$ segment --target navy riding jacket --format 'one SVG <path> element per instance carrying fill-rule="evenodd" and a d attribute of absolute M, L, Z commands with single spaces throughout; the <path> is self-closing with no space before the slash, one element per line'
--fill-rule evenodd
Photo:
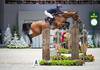
<path fill-rule="evenodd" d="M 46 11 L 49 12 L 51 14 L 60 13 L 62 11 L 58 8 L 53 8 L 55 9 L 50 9 Z"/>

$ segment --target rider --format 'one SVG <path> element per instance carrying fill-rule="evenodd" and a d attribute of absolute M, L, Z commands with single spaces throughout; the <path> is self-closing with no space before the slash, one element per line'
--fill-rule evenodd
<path fill-rule="evenodd" d="M 49 22 L 51 25 L 54 20 L 54 17 L 55 15 L 63 13 L 60 9 L 62 7 L 59 3 L 56 7 L 56 8 L 49 9 L 44 11 L 44 13 L 47 17 L 47 19 L 45 20 L 49 21 Z"/>

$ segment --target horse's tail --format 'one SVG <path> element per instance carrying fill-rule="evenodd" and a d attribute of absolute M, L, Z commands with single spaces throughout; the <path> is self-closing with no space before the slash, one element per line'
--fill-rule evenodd
<path fill-rule="evenodd" d="M 30 43 L 31 45 L 32 43 L 32 38 L 30 34 L 29 33 L 29 32 L 31 28 L 31 24 L 33 23 L 24 23 L 22 27 L 22 29 L 23 33 L 29 37 Z"/>
<path fill-rule="evenodd" d="M 28 34 L 30 29 L 31 29 L 31 24 L 33 23 L 24 23 L 22 27 L 22 30 L 24 34 Z"/>

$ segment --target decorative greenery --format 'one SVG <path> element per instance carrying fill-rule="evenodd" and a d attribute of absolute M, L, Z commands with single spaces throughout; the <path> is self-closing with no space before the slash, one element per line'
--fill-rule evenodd
<path fill-rule="evenodd" d="M 13 48 L 18 49 L 29 48 L 29 46 L 25 46 L 21 45 L 20 46 L 16 46 L 12 44 L 11 46 L 11 44 L 6 46 L 7 48 L 11 48 L 15 49 Z"/>
<path fill-rule="evenodd" d="M 67 57 L 67 56 L 62 55 L 60 56 L 51 56 L 51 59 L 54 60 L 71 60 L 71 57 Z"/>
<path fill-rule="evenodd" d="M 63 48 L 61 48 L 60 51 L 60 53 L 66 54 L 71 53 L 71 51 L 67 49 Z"/>
<path fill-rule="evenodd" d="M 95 38 L 96 39 L 96 36 L 95 33 L 93 32 L 93 35 L 88 35 L 88 48 L 100 48 L 100 44 L 98 42 L 96 42 Z M 94 30 L 93 30 L 94 31 Z"/>
<path fill-rule="evenodd" d="M 48 60 L 48 62 L 44 60 L 42 60 L 38 63 L 41 65 L 51 65 L 51 64 Z"/>
<path fill-rule="evenodd" d="M 83 58 L 83 55 L 80 56 L 78 60 L 72 60 L 71 57 L 63 56 L 65 55 L 57 56 L 51 56 L 51 60 L 50 61 L 42 60 L 38 63 L 41 65 L 56 65 L 69 66 L 79 66 L 84 64 L 84 61 L 85 59 L 85 62 L 93 62 L 95 60 L 93 55 L 89 54 L 91 55 L 88 55 L 84 56 L 84 60 Z"/>
<path fill-rule="evenodd" d="M 18 37 L 20 38 L 19 31 L 18 24 L 15 24 L 12 29 L 12 35 L 14 36 L 15 31 L 16 32 Z"/>
<path fill-rule="evenodd" d="M 10 42 L 12 38 L 11 30 L 9 24 L 8 25 L 4 33 L 3 41 L 5 45 L 8 45 Z"/>
<path fill-rule="evenodd" d="M 88 55 L 84 56 L 82 55 L 78 58 L 81 60 L 85 60 L 85 62 L 93 62 L 95 60 L 93 55 L 89 54 L 91 55 Z M 71 57 L 66 56 L 62 55 L 60 56 L 51 56 L 51 59 L 54 60 L 72 60 Z"/>
<path fill-rule="evenodd" d="M 22 37 L 19 39 L 15 31 L 14 36 L 7 46 L 7 48 L 28 48 L 29 47 L 27 43 L 25 41 L 23 37 Z"/>
<path fill-rule="evenodd" d="M 85 63 L 86 62 L 93 62 L 95 60 L 94 56 L 90 54 L 91 55 L 88 55 L 84 56 Z M 79 56 L 81 57 L 79 58 L 83 60 L 83 56 Z"/>
<path fill-rule="evenodd" d="M 69 66 L 78 66 L 83 65 L 84 61 L 83 63 L 83 60 L 51 60 L 49 61 L 41 60 L 39 64 L 42 65 L 56 65 Z"/>
<path fill-rule="evenodd" d="M 71 52 L 71 50 L 63 48 L 61 48 L 60 51 L 60 53 L 65 54 L 70 54 Z M 83 51 L 79 50 L 80 53 L 83 53 L 81 52 Z"/>

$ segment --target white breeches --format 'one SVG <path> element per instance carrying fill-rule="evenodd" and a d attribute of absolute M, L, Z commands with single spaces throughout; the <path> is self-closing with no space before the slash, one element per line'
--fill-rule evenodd
<path fill-rule="evenodd" d="M 53 18 L 52 14 L 48 13 L 46 9 L 44 12 L 44 14 L 48 17 Z"/>

